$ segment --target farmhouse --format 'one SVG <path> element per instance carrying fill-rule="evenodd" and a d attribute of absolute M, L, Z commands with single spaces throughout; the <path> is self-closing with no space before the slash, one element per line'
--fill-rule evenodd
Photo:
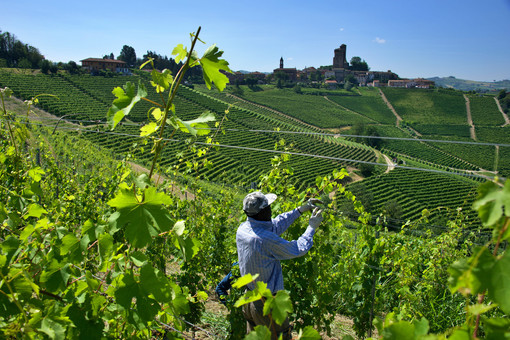
<path fill-rule="evenodd" d="M 91 73 L 98 72 L 101 70 L 108 70 L 114 72 L 127 74 L 131 73 L 130 72 L 125 61 L 111 59 L 93 58 L 88 58 L 81 61 L 83 69 L 88 69 Z"/>

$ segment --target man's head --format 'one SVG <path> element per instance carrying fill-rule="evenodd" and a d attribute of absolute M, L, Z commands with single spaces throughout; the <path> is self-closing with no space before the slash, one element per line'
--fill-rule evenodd
<path fill-rule="evenodd" d="M 257 220 L 267 221 L 271 220 L 271 211 L 270 204 L 275 201 L 277 197 L 275 194 L 269 193 L 264 195 L 263 193 L 259 192 L 252 192 L 245 197 L 243 201 L 243 209 L 247 216 L 251 217 Z"/>

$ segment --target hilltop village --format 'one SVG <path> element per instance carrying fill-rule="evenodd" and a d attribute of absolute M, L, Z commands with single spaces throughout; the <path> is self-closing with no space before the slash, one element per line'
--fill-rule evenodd
<path fill-rule="evenodd" d="M 310 67 L 300 70 L 285 67 L 283 57 L 280 60 L 279 67 L 274 69 L 272 73 L 252 72 L 242 72 L 226 73 L 231 85 L 247 85 L 264 84 L 279 80 L 287 86 L 292 86 L 298 83 L 324 86 L 332 89 L 345 86 L 350 84 L 358 86 L 417 88 L 429 88 L 435 85 L 433 81 L 421 78 L 411 79 L 402 79 L 395 73 L 390 70 L 386 71 L 370 71 L 366 62 L 357 57 L 351 59 L 352 63 L 346 62 L 347 46 L 343 43 L 340 47 L 334 50 L 333 62 L 331 66 L 322 66 L 318 68 Z M 127 74 L 131 73 L 126 62 L 108 57 L 106 58 L 89 58 L 81 60 L 82 68 L 92 73 L 97 73 L 102 70 L 108 70 L 119 73 Z"/>
<path fill-rule="evenodd" d="M 348 82 L 360 86 L 367 86 L 380 87 L 384 86 L 410 88 L 414 87 L 419 88 L 429 88 L 434 86 L 434 82 L 423 78 L 411 79 L 402 79 L 395 73 L 390 70 L 386 71 L 369 71 L 365 61 L 360 63 L 363 67 L 355 67 L 347 62 L 346 56 L 347 52 L 347 46 L 343 43 L 340 47 L 334 50 L 333 65 L 329 66 L 317 68 L 313 67 L 308 67 L 302 70 L 284 67 L 284 61 L 282 57 L 278 68 L 274 69 L 270 74 L 258 72 L 245 73 L 239 72 L 235 72 L 232 74 L 227 74 L 231 84 L 236 84 L 248 82 L 255 80 L 259 83 L 265 83 L 275 79 L 281 79 L 290 83 L 307 82 L 321 83 L 331 88 L 341 86 Z"/>

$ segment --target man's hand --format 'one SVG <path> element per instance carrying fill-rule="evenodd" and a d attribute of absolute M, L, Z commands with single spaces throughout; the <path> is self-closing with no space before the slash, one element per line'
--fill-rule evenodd
<path fill-rule="evenodd" d="M 317 208 L 316 204 L 322 204 L 324 203 L 320 200 L 315 198 L 310 198 L 305 204 L 299 207 L 298 208 L 298 209 L 302 215 L 305 212 L 310 211 L 315 208 Z"/>
<path fill-rule="evenodd" d="M 323 221 L 322 210 L 317 207 L 316 207 L 313 212 L 311 217 L 310 218 L 309 222 L 309 226 L 313 228 L 314 229 L 318 228 L 322 221 Z"/>

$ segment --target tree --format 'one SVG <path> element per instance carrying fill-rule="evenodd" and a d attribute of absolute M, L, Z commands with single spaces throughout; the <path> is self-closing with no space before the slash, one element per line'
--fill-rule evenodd
<path fill-rule="evenodd" d="M 51 66 L 49 61 L 45 59 L 41 61 L 41 72 L 45 74 L 49 74 L 48 73 L 50 69 L 50 65 Z"/>
<path fill-rule="evenodd" d="M 366 138 L 365 141 L 366 144 L 375 148 L 379 148 L 381 144 L 382 139 L 380 138 Z M 366 136 L 375 137 L 380 137 L 380 136 L 375 126 L 368 126 L 365 131 L 364 133 Z"/>
<path fill-rule="evenodd" d="M 353 85 L 350 81 L 346 81 L 344 85 L 344 89 L 348 91 L 350 91 L 352 89 Z"/>
<path fill-rule="evenodd" d="M 367 71 L 370 69 L 368 65 L 365 60 L 361 60 L 361 58 L 357 56 L 353 57 L 352 56 L 350 63 L 350 69 L 356 71 Z"/>
<path fill-rule="evenodd" d="M 26 58 L 22 58 L 18 63 L 18 68 L 29 69 L 32 67 L 32 63 Z"/>
<path fill-rule="evenodd" d="M 136 65 L 136 61 L 137 61 L 135 49 L 133 47 L 126 45 L 124 45 L 122 49 L 118 58 L 118 59 L 123 61 L 127 63 L 128 67 L 133 67 Z"/>
<path fill-rule="evenodd" d="M 321 71 L 317 70 L 315 73 L 316 75 L 316 79 L 317 81 L 321 81 L 323 79 L 323 75 L 322 75 Z"/>
<path fill-rule="evenodd" d="M 79 68 L 75 61 L 70 61 L 63 67 L 71 74 L 75 74 L 79 73 Z"/>
<path fill-rule="evenodd" d="M 366 177 L 370 177 L 374 172 L 375 170 L 375 166 L 372 164 L 362 163 L 360 166 L 360 170 L 362 175 L 366 178 Z"/>
<path fill-rule="evenodd" d="M 50 65 L 49 70 L 52 74 L 56 74 L 58 72 L 58 68 L 56 64 L 55 63 L 51 63 L 50 61 Z"/>

